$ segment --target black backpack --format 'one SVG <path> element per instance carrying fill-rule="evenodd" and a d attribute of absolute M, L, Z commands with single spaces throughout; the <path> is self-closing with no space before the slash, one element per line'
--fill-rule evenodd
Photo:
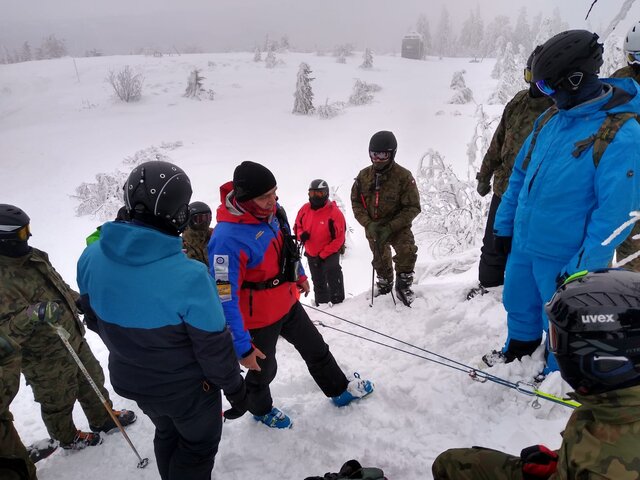
<path fill-rule="evenodd" d="M 352 479 L 371 480 L 387 480 L 382 470 L 374 467 L 363 468 L 357 460 L 349 460 L 343 465 L 338 473 L 327 473 L 322 477 L 317 476 L 304 478 L 307 480 L 348 480 Z"/>

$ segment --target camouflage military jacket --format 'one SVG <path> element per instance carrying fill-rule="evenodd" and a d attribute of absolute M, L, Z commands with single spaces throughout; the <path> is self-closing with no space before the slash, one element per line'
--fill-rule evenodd
<path fill-rule="evenodd" d="M 610 78 L 633 78 L 636 82 L 640 82 L 640 71 L 636 72 L 631 66 L 626 66 L 619 69 L 612 74 Z"/>
<path fill-rule="evenodd" d="M 19 346 L 7 336 L 0 331 L 0 421 L 10 421 L 13 419 L 9 409 L 9 405 L 17 393 L 19 388 L 20 376 L 20 356 L 18 350 Z"/>
<path fill-rule="evenodd" d="M 563 433 L 563 441 L 559 451 L 558 471 L 548 480 L 586 480 L 590 479 L 613 480 L 640 480 L 640 385 L 598 395 L 581 396 L 575 395 L 576 399 L 583 404 L 571 416 Z"/>
<path fill-rule="evenodd" d="M 351 199 L 352 207 L 356 220 L 365 227 L 372 221 L 380 221 L 388 224 L 394 232 L 410 227 L 413 220 L 421 211 L 419 193 L 413 176 L 410 171 L 399 165 L 394 161 L 388 169 L 381 173 L 376 172 L 372 165 L 360 171 L 351 190 Z"/>
<path fill-rule="evenodd" d="M 494 134 L 489 147 L 483 159 L 478 178 L 489 179 L 493 176 L 493 189 L 495 194 L 501 197 L 507 189 L 509 180 L 515 159 L 522 145 L 532 129 L 535 121 L 543 112 L 554 103 L 548 96 L 534 98 L 529 95 L 528 90 L 522 90 L 515 95 L 513 99 L 508 102 L 503 112 L 501 120 Z"/>
<path fill-rule="evenodd" d="M 207 230 L 195 230 L 192 228 L 188 228 L 182 233 L 183 243 L 183 247 L 187 256 L 192 259 L 197 260 L 208 266 L 208 245 L 211 235 L 212 229 L 208 228 Z"/>
<path fill-rule="evenodd" d="M 52 341 L 59 342 L 56 332 L 48 325 L 29 320 L 26 314 L 28 306 L 43 301 L 57 301 L 61 307 L 61 316 L 59 322 L 71 335 L 69 341 L 74 348 L 78 348 L 85 330 L 78 317 L 78 312 L 75 302 L 79 295 L 68 286 L 51 264 L 46 253 L 33 247 L 28 255 L 16 258 L 0 256 L 0 328 L 22 347 L 33 351 L 44 350 L 49 347 Z"/>

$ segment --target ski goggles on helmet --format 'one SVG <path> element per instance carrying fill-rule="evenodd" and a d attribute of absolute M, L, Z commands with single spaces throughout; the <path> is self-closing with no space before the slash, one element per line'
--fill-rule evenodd
<path fill-rule="evenodd" d="M 192 225 L 199 225 L 208 224 L 210 223 L 212 219 L 212 215 L 209 211 L 205 213 L 198 213 L 191 215 L 191 217 L 190 221 Z"/>
<path fill-rule="evenodd" d="M 555 94 L 556 90 L 555 88 L 550 85 L 550 83 L 545 80 L 540 80 L 535 82 L 535 84 L 539 91 L 545 95 L 549 96 Z"/>
<path fill-rule="evenodd" d="M 386 161 L 390 159 L 391 157 L 391 152 L 389 151 L 376 152 L 370 151 L 369 153 L 371 160 L 376 161 Z"/>
<path fill-rule="evenodd" d="M 638 52 L 626 52 L 626 59 L 628 64 L 640 64 L 640 51 L 636 51 Z"/>
<path fill-rule="evenodd" d="M 533 77 L 532 70 L 529 68 L 525 68 L 524 71 L 523 76 L 526 83 L 531 83 L 533 79 Z"/>
<path fill-rule="evenodd" d="M 323 198 L 327 196 L 327 192 L 323 190 L 309 190 L 309 198 Z"/>

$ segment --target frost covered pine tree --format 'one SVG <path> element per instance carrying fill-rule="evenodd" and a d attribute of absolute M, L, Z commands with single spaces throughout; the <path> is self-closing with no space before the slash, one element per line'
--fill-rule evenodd
<path fill-rule="evenodd" d="M 188 83 L 187 87 L 183 96 L 189 98 L 200 100 L 202 95 L 207 95 L 210 100 L 214 100 L 214 92 L 210 89 L 206 91 L 203 88 L 203 81 L 206 77 L 201 76 L 199 70 L 195 69 L 191 73 L 188 78 Z"/>
<path fill-rule="evenodd" d="M 360 68 L 365 69 L 371 69 L 373 66 L 373 55 L 371 49 L 367 48 L 366 48 L 363 54 L 363 62 L 360 66 Z"/>
<path fill-rule="evenodd" d="M 309 65 L 303 61 L 299 67 L 297 76 L 296 89 L 294 96 L 294 105 L 292 113 L 303 115 L 309 115 L 314 112 L 313 99 L 313 93 L 310 82 L 315 79 L 309 76 L 312 72 Z"/>
<path fill-rule="evenodd" d="M 531 30 L 528 21 L 527 7 L 522 7 L 519 12 L 518 18 L 517 18 L 513 33 L 513 44 L 517 46 L 522 45 L 527 53 L 533 51 L 533 40 Z"/>
<path fill-rule="evenodd" d="M 452 54 L 453 40 L 453 31 L 449 13 L 447 8 L 443 7 L 441 12 L 440 21 L 438 26 L 435 44 L 436 53 L 441 57 L 448 56 Z"/>
<path fill-rule="evenodd" d="M 272 43 L 269 47 L 268 52 L 265 59 L 265 67 L 270 69 L 275 67 L 277 63 L 277 61 L 273 44 Z"/>
<path fill-rule="evenodd" d="M 521 74 L 527 61 L 522 57 L 524 50 L 518 49 L 518 53 L 514 55 L 512 43 L 508 42 L 501 60 L 502 72 L 496 89 L 489 99 L 488 104 L 505 104 L 519 91 L 527 87 Z"/>
<path fill-rule="evenodd" d="M 600 77 L 609 77 L 617 70 L 625 66 L 626 64 L 624 56 L 623 47 L 624 38 L 614 35 L 609 35 L 604 43 L 604 62 L 600 72 Z"/>
<path fill-rule="evenodd" d="M 421 34 L 423 39 L 424 51 L 424 56 L 428 55 L 432 50 L 432 42 L 429 23 L 425 14 L 421 14 L 418 19 L 416 25 L 416 32 Z"/>
<path fill-rule="evenodd" d="M 253 60 L 255 62 L 260 62 L 262 61 L 260 48 L 258 47 L 256 47 L 254 51 L 254 55 Z"/>
<path fill-rule="evenodd" d="M 467 72 L 464 70 L 454 72 L 450 85 L 450 88 L 454 90 L 455 92 L 454 96 L 450 99 L 448 103 L 453 104 L 465 104 L 473 101 L 473 94 L 471 90 L 467 87 L 463 75 Z"/>
<path fill-rule="evenodd" d="M 461 30 L 458 42 L 463 54 L 472 57 L 476 62 L 478 56 L 481 55 L 481 46 L 484 33 L 484 27 L 479 6 L 476 6 L 476 9 L 471 11 L 468 18 L 465 21 Z"/>

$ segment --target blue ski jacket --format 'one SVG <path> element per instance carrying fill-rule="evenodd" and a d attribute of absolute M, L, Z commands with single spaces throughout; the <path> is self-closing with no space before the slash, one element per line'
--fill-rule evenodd
<path fill-rule="evenodd" d="M 640 209 L 640 125 L 634 120 L 627 121 L 606 149 L 598 165 L 593 160 L 593 146 L 589 147 L 576 158 L 572 153 L 575 149 L 575 143 L 586 139 L 597 132 L 608 113 L 634 112 L 640 114 L 639 84 L 630 79 L 603 79 L 606 85 L 604 95 L 568 110 L 560 110 L 540 130 L 527 168 L 523 170 L 523 163 L 531 143 L 531 133 L 518 153 L 508 186 L 497 212 L 494 227 L 496 236 L 513 236 L 513 248 L 525 253 L 567 263 L 562 272 L 571 274 L 584 269 L 589 270 L 606 267 L 612 258 L 615 247 L 623 241 L 631 230 L 631 226 L 620 232 L 614 240 L 606 246 L 602 244 L 616 229 L 629 219 L 629 212 Z M 619 101 L 611 101 L 617 88 L 616 97 Z M 542 115 L 533 126 L 534 130 Z"/>
<path fill-rule="evenodd" d="M 178 398 L 200 388 L 204 380 L 228 393 L 234 393 L 242 387 L 242 378 L 215 285 L 205 266 L 200 262 L 187 258 L 183 251 L 180 237 L 168 235 L 150 227 L 121 222 L 108 222 L 101 228 L 101 238 L 86 248 L 78 262 L 77 280 L 88 326 L 99 334 L 109 350 L 109 368 L 112 385 L 119 395 L 137 400 L 150 400 Z"/>

